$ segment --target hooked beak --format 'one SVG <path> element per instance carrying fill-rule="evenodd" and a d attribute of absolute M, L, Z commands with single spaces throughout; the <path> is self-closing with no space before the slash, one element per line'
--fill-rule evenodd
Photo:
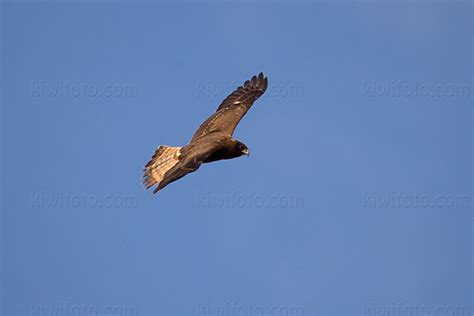
<path fill-rule="evenodd" d="M 243 154 L 247 156 L 251 155 L 250 154 L 250 151 L 248 149 L 244 149 L 246 150 L 243 150 Z"/>

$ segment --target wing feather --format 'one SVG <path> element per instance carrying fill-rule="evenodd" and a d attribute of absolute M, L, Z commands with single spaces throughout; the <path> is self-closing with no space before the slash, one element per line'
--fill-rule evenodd
<path fill-rule="evenodd" d="M 256 100 L 265 92 L 268 86 L 268 80 L 262 72 L 258 76 L 254 76 L 249 80 L 245 81 L 244 85 L 240 86 L 225 99 L 221 103 L 214 114 L 209 117 L 206 121 L 202 123 L 193 136 L 191 143 L 203 136 L 215 131 L 219 131 L 230 136 L 232 135 L 237 125 Z"/>

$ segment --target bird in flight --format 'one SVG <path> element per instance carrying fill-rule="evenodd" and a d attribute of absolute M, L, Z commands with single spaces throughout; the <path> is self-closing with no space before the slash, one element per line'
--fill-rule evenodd
<path fill-rule="evenodd" d="M 258 76 L 254 76 L 224 99 L 215 112 L 201 124 L 188 144 L 182 147 L 173 147 L 162 145 L 155 151 L 151 159 L 145 166 L 143 178 L 143 182 L 147 189 L 155 186 L 153 193 L 157 192 L 169 184 L 196 170 L 203 164 L 220 160 L 236 158 L 244 155 L 249 156 L 249 151 L 246 145 L 232 136 L 235 129 L 242 118 L 254 103 L 267 89 L 268 80 L 261 72 Z"/>

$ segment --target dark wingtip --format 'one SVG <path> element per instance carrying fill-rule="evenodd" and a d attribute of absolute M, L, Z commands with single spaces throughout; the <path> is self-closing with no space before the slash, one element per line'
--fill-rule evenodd
<path fill-rule="evenodd" d="M 247 87 L 251 86 L 253 87 L 257 87 L 261 88 L 262 91 L 265 91 L 267 88 L 268 84 L 268 80 L 265 76 L 263 72 L 261 72 L 257 75 L 252 76 L 250 80 L 245 81 L 243 87 Z M 242 86 L 240 87 L 239 86 L 237 90 L 238 90 L 242 88 Z"/>
<path fill-rule="evenodd" d="M 155 194 L 166 186 L 167 184 L 162 181 L 158 183 L 157 187 L 153 190 L 153 194 Z"/>
<path fill-rule="evenodd" d="M 251 79 L 255 78 L 255 85 L 259 87 L 263 92 L 265 92 L 268 86 L 268 78 L 266 77 L 265 76 L 263 72 L 261 72 L 257 75 L 259 76 L 255 76 Z M 253 79 L 252 82 L 254 82 Z"/>

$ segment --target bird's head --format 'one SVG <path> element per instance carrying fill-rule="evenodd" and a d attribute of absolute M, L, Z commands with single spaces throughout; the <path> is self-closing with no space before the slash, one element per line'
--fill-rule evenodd
<path fill-rule="evenodd" d="M 236 140 L 236 143 L 238 151 L 241 155 L 249 156 L 250 154 L 250 152 L 248 148 L 245 144 L 241 142 Z"/>

